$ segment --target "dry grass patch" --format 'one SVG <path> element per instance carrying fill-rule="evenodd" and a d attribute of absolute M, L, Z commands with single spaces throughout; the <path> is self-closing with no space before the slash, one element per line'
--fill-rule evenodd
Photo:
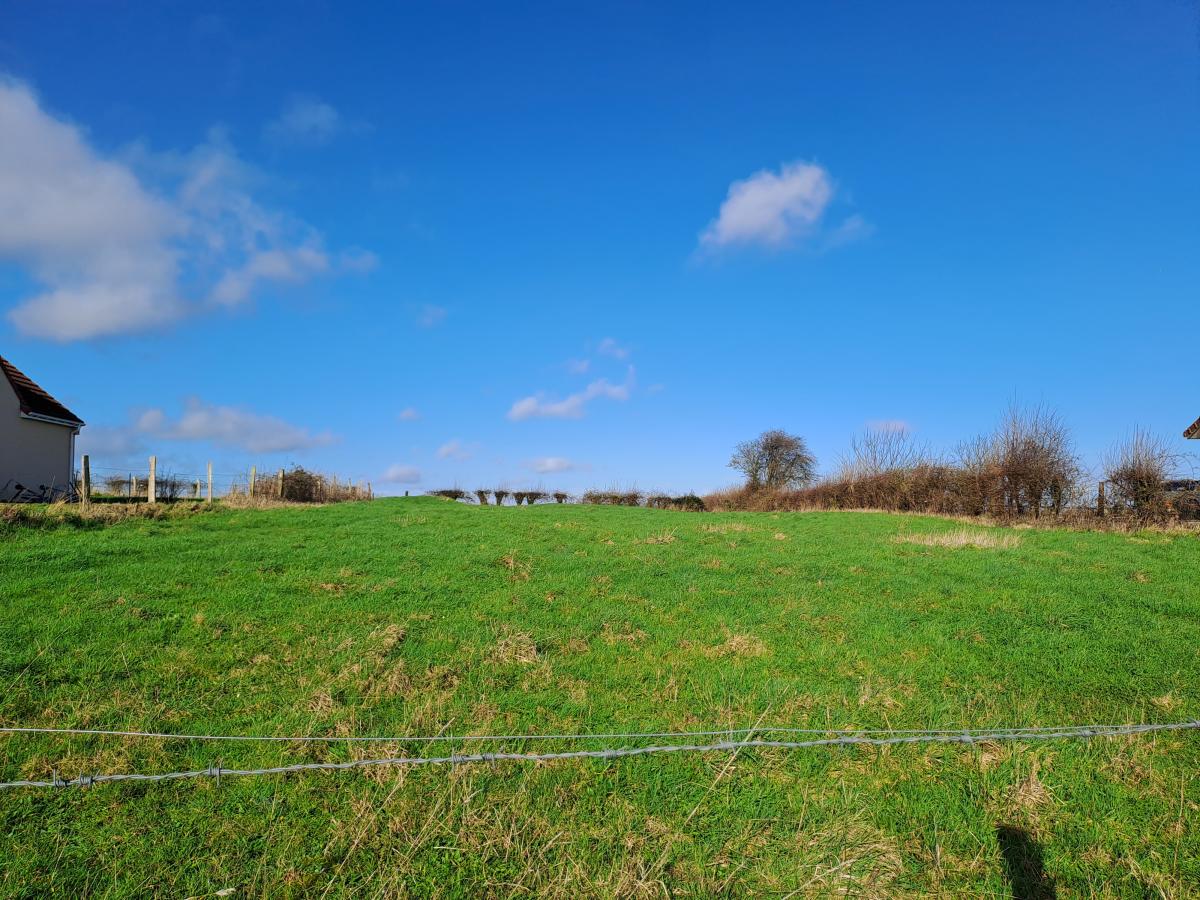
<path fill-rule="evenodd" d="M 933 547 L 941 547 L 951 549 L 960 549 L 968 547 L 979 549 L 1011 549 L 1020 545 L 1020 537 L 1016 535 L 983 531 L 964 528 L 952 531 L 927 534 L 908 534 L 895 537 L 894 541 L 898 543 L 907 543 Z"/>
<path fill-rule="evenodd" d="M 674 529 L 669 529 L 649 536 L 642 542 L 649 545 L 668 544 L 674 543 L 677 539 Z"/>
<path fill-rule="evenodd" d="M 499 663 L 506 663 L 517 662 L 527 664 L 535 663 L 538 658 L 538 650 L 536 644 L 528 632 L 516 631 L 504 635 L 497 643 L 491 655 L 493 661 Z"/>
<path fill-rule="evenodd" d="M 606 622 L 603 627 L 600 638 L 611 647 L 619 643 L 635 645 L 645 640 L 647 636 L 645 630 L 634 628 L 630 622 L 624 622 L 620 629 L 613 628 L 611 624 Z"/>
<path fill-rule="evenodd" d="M 705 523 L 700 525 L 700 530 L 705 532 L 725 535 L 732 532 L 747 532 L 753 530 L 751 526 L 741 522 L 732 522 L 730 523 Z"/>
<path fill-rule="evenodd" d="M 498 559 L 498 564 L 507 570 L 511 581 L 525 581 L 529 579 L 533 570 L 530 562 L 521 558 L 516 549 Z"/>
<path fill-rule="evenodd" d="M 721 644 L 701 649 L 700 653 L 709 658 L 746 657 L 758 657 L 766 655 L 771 652 L 768 646 L 758 638 L 752 635 L 738 634 L 727 632 L 725 641 Z"/>

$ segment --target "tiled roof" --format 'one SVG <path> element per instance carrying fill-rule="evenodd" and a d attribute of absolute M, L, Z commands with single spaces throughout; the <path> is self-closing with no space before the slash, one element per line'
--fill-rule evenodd
<path fill-rule="evenodd" d="M 17 396 L 20 404 L 21 412 L 27 415 L 49 418 L 69 425 L 82 426 L 84 422 L 4 358 L 0 356 L 0 370 L 7 379 Z"/>
<path fill-rule="evenodd" d="M 1185 430 L 1183 434 L 1185 438 L 1192 439 L 1200 439 L 1200 417 L 1194 423 Z"/>

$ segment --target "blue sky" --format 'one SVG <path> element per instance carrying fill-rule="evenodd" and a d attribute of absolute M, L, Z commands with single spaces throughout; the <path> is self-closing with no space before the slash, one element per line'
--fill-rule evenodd
<path fill-rule="evenodd" d="M 628 485 L 699 492 L 734 480 L 726 466 L 733 443 L 773 426 L 804 434 L 827 469 L 867 423 L 900 422 L 939 449 L 989 429 L 1009 403 L 1048 404 L 1063 413 L 1089 463 L 1136 425 L 1175 439 L 1200 411 L 1195 335 L 1200 324 L 1200 21 L 1191 3 L 1161 2 L 962 4 L 444 4 L 222 6 L 6 4 L 0 44 L 0 351 L 89 421 L 82 441 L 97 463 L 122 468 L 154 452 L 177 472 L 300 463 L 398 491 L 440 487 Z"/>

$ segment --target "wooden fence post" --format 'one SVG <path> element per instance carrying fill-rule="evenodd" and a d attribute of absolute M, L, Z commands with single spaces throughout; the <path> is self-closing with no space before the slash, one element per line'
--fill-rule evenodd
<path fill-rule="evenodd" d="M 1106 497 L 1106 481 L 1099 481 L 1098 488 L 1097 513 L 1099 517 L 1105 517 Z"/>
<path fill-rule="evenodd" d="M 194 498 L 197 502 L 201 499 L 201 481 L 198 476 L 194 485 Z"/>
<path fill-rule="evenodd" d="M 248 494 L 251 498 L 254 494 L 256 477 L 256 467 L 252 466 L 250 470 Z"/>
<path fill-rule="evenodd" d="M 277 479 L 277 497 L 282 500 L 284 495 L 284 469 L 280 468 L 278 472 Z"/>
<path fill-rule="evenodd" d="M 373 500 L 373 490 L 372 485 L 369 481 L 367 484 L 367 500 Z"/>
<path fill-rule="evenodd" d="M 90 464 L 89 455 L 85 454 L 82 456 L 81 475 L 82 484 L 81 487 L 81 501 L 84 506 L 90 505 L 91 499 L 91 487 Z"/>
<path fill-rule="evenodd" d="M 135 485 L 135 477 L 131 472 L 129 478 L 128 497 L 131 503 L 133 502 L 136 490 Z"/>
<path fill-rule="evenodd" d="M 211 503 L 213 500 L 213 479 L 212 464 L 210 460 L 207 465 L 207 489 L 206 502 Z"/>
<path fill-rule="evenodd" d="M 149 467 L 147 497 L 147 502 L 152 504 L 156 502 L 156 456 L 149 457 Z"/>

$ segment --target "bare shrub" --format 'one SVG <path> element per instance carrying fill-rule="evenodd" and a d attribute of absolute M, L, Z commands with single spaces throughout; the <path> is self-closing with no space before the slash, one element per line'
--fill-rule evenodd
<path fill-rule="evenodd" d="M 474 492 L 480 505 L 488 505 L 488 501 L 489 491 L 485 489 L 476 489 Z"/>
<path fill-rule="evenodd" d="M 510 491 L 503 489 L 495 489 L 493 492 L 494 499 L 497 506 L 501 506 L 506 498 L 510 495 Z"/>
<path fill-rule="evenodd" d="M 525 492 L 521 491 L 516 491 L 513 495 L 515 503 L 518 506 L 522 505 L 525 501 L 527 496 Z"/>
<path fill-rule="evenodd" d="M 565 503 L 569 499 L 569 495 L 566 493 L 561 491 L 557 491 L 552 494 L 552 496 L 556 503 L 561 504 Z"/>
<path fill-rule="evenodd" d="M 706 507 L 703 499 L 693 493 L 673 497 L 666 494 L 653 494 L 646 497 L 645 505 L 651 508 L 687 511 L 703 511 Z"/>
<path fill-rule="evenodd" d="M 346 482 L 339 482 L 337 478 L 314 473 L 298 465 L 277 475 L 260 475 L 255 482 L 252 497 L 257 500 L 302 503 L 331 503 L 360 499 L 365 495 L 355 486 Z"/>
<path fill-rule="evenodd" d="M 170 474 L 156 476 L 155 487 L 155 493 L 157 500 L 165 502 L 172 502 L 181 499 L 189 484 L 181 477 Z"/>
<path fill-rule="evenodd" d="M 109 475 L 104 479 L 103 483 L 106 493 L 116 496 L 123 496 L 128 497 L 130 493 L 131 477 L 124 475 Z"/>
<path fill-rule="evenodd" d="M 897 470 L 911 469 L 929 462 L 930 455 L 926 447 L 917 445 L 912 439 L 911 432 L 904 428 L 869 428 L 863 434 L 852 439 L 850 451 L 843 463 L 840 475 L 845 478 L 866 478 Z"/>
<path fill-rule="evenodd" d="M 545 499 L 547 495 L 544 491 L 538 490 L 533 490 L 525 492 L 526 505 L 532 505 Z"/>
<path fill-rule="evenodd" d="M 454 501 L 458 501 L 462 500 L 468 496 L 466 491 L 458 488 L 444 489 L 432 490 L 428 492 L 429 496 L 440 497 Z"/>
<path fill-rule="evenodd" d="M 1005 514 L 1015 516 L 1032 513 L 1036 519 L 1044 509 L 1059 514 L 1072 493 L 1077 489 L 1082 470 L 1068 429 L 1058 414 L 1041 407 L 1023 411 L 1013 406 L 1007 413 L 993 438 L 1000 476 L 1002 500 Z"/>
<path fill-rule="evenodd" d="M 1111 488 L 1111 501 L 1115 512 L 1128 514 L 1144 521 L 1162 521 L 1170 516 L 1171 508 L 1167 498 L 1168 477 L 1179 460 L 1162 439 L 1147 432 L 1139 430 L 1111 450 L 1105 458 L 1105 476 Z"/>

